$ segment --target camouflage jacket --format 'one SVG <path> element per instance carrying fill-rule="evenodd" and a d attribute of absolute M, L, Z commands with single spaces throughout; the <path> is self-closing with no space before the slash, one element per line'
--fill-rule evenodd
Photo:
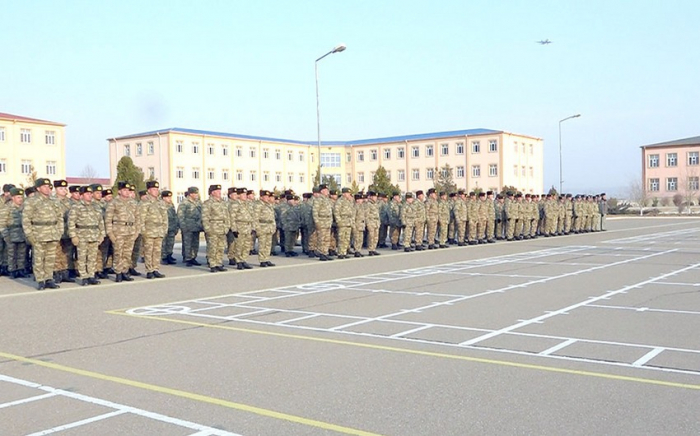
<path fill-rule="evenodd" d="M 230 217 L 227 205 L 222 199 L 218 199 L 214 197 L 211 197 L 202 203 L 201 212 L 201 222 L 205 233 L 212 234 L 225 235 L 228 231 L 230 227 Z"/>
<path fill-rule="evenodd" d="M 198 200 L 191 200 L 190 198 L 186 198 L 183 202 L 179 204 L 177 212 L 178 220 L 182 232 L 199 232 L 203 231 L 202 218 L 202 203 Z"/>
<path fill-rule="evenodd" d="M 272 234 L 276 232 L 275 213 L 274 206 L 261 200 L 256 200 L 255 205 L 256 217 L 257 221 L 256 226 L 256 233 L 261 234 Z"/>
<path fill-rule="evenodd" d="M 168 214 L 165 203 L 157 198 L 149 195 L 139 203 L 138 212 L 138 232 L 145 237 L 158 238 L 162 238 L 167 234 L 168 228 Z"/>
<path fill-rule="evenodd" d="M 138 235 L 137 226 L 137 203 L 131 199 L 124 199 L 117 197 L 108 204 L 105 214 L 105 226 L 106 234 L 113 240 L 120 236 L 126 236 L 135 237 Z"/>
<path fill-rule="evenodd" d="M 355 218 L 355 210 L 353 202 L 345 197 L 340 197 L 335 203 L 333 211 L 334 218 L 338 228 L 342 228 L 353 227 Z"/>
<path fill-rule="evenodd" d="M 175 207 L 172 203 L 166 203 L 166 207 L 168 219 L 168 223 L 167 234 L 172 236 L 176 235 L 179 229 L 178 216 Z"/>
<path fill-rule="evenodd" d="M 379 227 L 381 220 L 380 215 L 379 204 L 375 201 L 367 199 L 362 205 L 365 212 L 365 217 L 367 228 L 374 229 Z"/>
<path fill-rule="evenodd" d="M 22 221 L 23 205 L 18 206 L 11 202 L 0 207 L 0 231 L 2 235 L 2 238 L 11 243 L 19 243 L 27 241 L 22 227 Z"/>
<path fill-rule="evenodd" d="M 428 222 L 434 222 L 438 221 L 439 217 L 439 208 L 438 201 L 430 196 L 425 202 L 426 218 Z"/>
<path fill-rule="evenodd" d="M 35 242 L 59 241 L 64 233 L 64 225 L 62 208 L 57 201 L 40 193 L 39 192 L 25 201 L 22 217 L 22 224 L 26 238 L 30 243 Z"/>
<path fill-rule="evenodd" d="M 322 195 L 314 199 L 313 208 L 313 220 L 316 226 L 323 228 L 330 228 L 333 223 L 333 214 L 332 212 L 333 204 L 329 198 Z"/>
<path fill-rule="evenodd" d="M 105 234 L 105 227 L 103 218 L 99 209 L 95 208 L 93 204 L 81 201 L 74 204 L 71 208 L 68 214 L 68 235 L 71 239 L 76 237 L 83 242 L 101 242 L 104 238 Z"/>
<path fill-rule="evenodd" d="M 412 203 L 404 202 L 401 206 L 400 215 L 401 225 L 403 226 L 416 224 L 417 220 L 418 212 L 416 206 L 416 204 L 420 202 L 416 200 Z"/>
<path fill-rule="evenodd" d="M 299 205 L 295 206 L 289 205 L 281 211 L 282 215 L 281 214 L 282 228 L 285 231 L 289 231 L 293 232 L 299 230 L 301 226 L 301 211 Z"/>

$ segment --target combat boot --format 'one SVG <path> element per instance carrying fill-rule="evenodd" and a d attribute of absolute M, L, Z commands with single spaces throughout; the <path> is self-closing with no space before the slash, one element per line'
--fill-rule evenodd
<path fill-rule="evenodd" d="M 88 277 L 90 278 L 86 279 L 88 284 L 91 285 L 96 285 L 101 283 L 99 280 L 94 277 Z"/>
<path fill-rule="evenodd" d="M 135 268 L 129 268 L 128 273 L 129 275 L 136 276 L 141 276 L 142 274 L 134 269 Z"/>
<path fill-rule="evenodd" d="M 61 272 L 61 281 L 63 282 L 74 283 L 75 281 L 75 279 L 71 277 L 68 270 L 64 270 L 62 271 Z"/>
<path fill-rule="evenodd" d="M 61 287 L 52 279 L 50 279 L 45 282 L 45 287 L 48 289 L 57 289 Z"/>
<path fill-rule="evenodd" d="M 122 282 L 123 278 L 123 274 L 121 273 L 117 273 L 115 278 L 115 282 L 119 283 Z"/>

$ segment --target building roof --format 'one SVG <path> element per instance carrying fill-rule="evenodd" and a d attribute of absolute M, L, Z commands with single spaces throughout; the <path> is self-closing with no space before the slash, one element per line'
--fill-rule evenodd
<path fill-rule="evenodd" d="M 18 121 L 32 123 L 44 124 L 48 124 L 60 126 L 65 126 L 65 124 L 60 123 L 56 122 L 32 118 L 16 115 L 5 113 L 0 112 L 0 119 L 14 121 Z"/>
<path fill-rule="evenodd" d="M 329 146 L 346 146 L 409 141 L 436 139 L 459 136 L 472 136 L 479 135 L 503 133 L 503 131 L 479 128 L 474 129 L 450 131 L 418 134 L 347 141 L 322 141 L 322 145 Z M 248 135 L 201 130 L 174 127 L 113 138 L 108 138 L 108 140 L 120 140 L 160 134 L 165 134 L 170 132 L 191 134 L 207 136 L 213 136 L 274 142 L 290 143 L 304 145 L 316 145 L 318 141 L 304 141 Z"/>
<path fill-rule="evenodd" d="M 641 146 L 641 148 L 660 147 L 676 146 L 693 145 L 700 145 L 700 136 L 695 136 L 697 137 L 692 137 L 688 138 L 665 142 Z"/>
<path fill-rule="evenodd" d="M 67 182 L 72 185 L 81 185 L 100 184 L 104 186 L 110 186 L 111 182 L 109 178 L 97 178 L 75 177 L 65 177 Z"/>

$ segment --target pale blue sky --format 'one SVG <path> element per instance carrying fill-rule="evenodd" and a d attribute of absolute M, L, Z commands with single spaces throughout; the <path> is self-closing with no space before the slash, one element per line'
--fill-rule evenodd
<path fill-rule="evenodd" d="M 565 192 L 604 191 L 621 194 L 640 171 L 640 145 L 700 135 L 700 2 L 692 0 L 640 1 L 348 1 L 154 1 L 0 0 L 2 15 L 0 61 L 0 111 L 67 123 L 68 175 L 78 176 L 88 161 L 103 176 L 109 176 L 106 138 L 169 127 L 180 127 L 303 140 L 316 140 L 314 60 L 343 41 L 349 49 L 320 61 L 322 139 L 343 140 L 476 128 L 504 130 L 545 139 L 545 186 L 559 185 L 559 120 L 580 112 L 582 117 L 562 123 Z M 534 41 L 548 38 L 554 42 L 543 47 Z"/>

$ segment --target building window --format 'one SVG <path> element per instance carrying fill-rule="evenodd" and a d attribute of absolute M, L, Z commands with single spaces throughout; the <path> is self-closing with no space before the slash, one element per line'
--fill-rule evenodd
<path fill-rule="evenodd" d="M 346 162 L 349 163 L 351 162 L 351 153 L 347 152 L 349 153 L 346 153 Z"/>
<path fill-rule="evenodd" d="M 357 151 L 357 161 L 359 162 L 363 162 L 364 160 L 364 152 L 362 151 Z"/>
<path fill-rule="evenodd" d="M 5 142 L 5 129 L 4 127 L 0 127 L 0 142 Z"/>
<path fill-rule="evenodd" d="M 648 156 L 648 166 L 651 168 L 655 168 L 659 167 L 659 154 L 651 154 L 649 155 Z"/>
<path fill-rule="evenodd" d="M 251 171 L 250 174 L 250 181 L 252 182 L 256 182 L 257 180 L 257 175 L 256 171 Z"/>
<path fill-rule="evenodd" d="M 532 155 L 534 154 L 534 148 L 533 144 L 529 144 L 529 154 Z"/>
<path fill-rule="evenodd" d="M 305 177 L 303 173 L 299 174 L 299 183 L 305 183 Z"/>
<path fill-rule="evenodd" d="M 341 157 L 340 153 L 321 153 L 321 166 L 325 168 L 337 168 L 341 166 Z"/>
<path fill-rule="evenodd" d="M 235 156 L 241 158 L 243 157 L 243 153 L 242 148 L 243 147 L 237 146 L 235 152 Z"/>
<path fill-rule="evenodd" d="M 5 174 L 3 173 L 7 173 L 7 163 L 5 159 L 0 159 L 0 173 Z"/>
<path fill-rule="evenodd" d="M 480 165 L 472 165 L 471 170 L 471 176 L 475 178 L 481 177 L 480 176 Z"/>
<path fill-rule="evenodd" d="M 183 202 L 185 198 L 184 192 L 178 192 L 177 195 L 177 200 L 178 204 Z"/>
<path fill-rule="evenodd" d="M 464 143 L 460 142 L 459 141 L 456 145 L 456 154 L 459 155 L 463 155 L 464 153 Z"/>
<path fill-rule="evenodd" d="M 518 177 L 518 167 L 519 166 L 515 165 L 513 167 L 513 175 L 516 177 Z"/>
<path fill-rule="evenodd" d="M 143 152 L 142 145 L 141 143 L 136 143 L 136 156 L 142 156 Z"/>
<path fill-rule="evenodd" d="M 413 158 L 417 158 L 420 156 L 419 147 L 417 146 L 413 146 L 411 151 L 412 157 Z"/>
<path fill-rule="evenodd" d="M 270 156 L 269 149 L 267 148 L 263 148 L 262 153 L 263 160 L 264 159 L 269 159 L 269 154 Z"/>
<path fill-rule="evenodd" d="M 427 168 L 426 171 L 426 179 L 429 180 L 433 180 L 434 178 L 434 169 L 432 168 Z"/>
<path fill-rule="evenodd" d="M 386 171 L 386 176 L 387 180 L 391 181 L 391 171 Z"/>
<path fill-rule="evenodd" d="M 363 183 L 365 181 L 364 172 L 358 172 L 357 177 L 359 183 Z"/>
<path fill-rule="evenodd" d="M 688 155 L 688 165 L 690 166 L 694 166 L 699 164 L 700 160 L 700 153 L 698 152 L 689 152 Z"/>
<path fill-rule="evenodd" d="M 20 132 L 20 141 L 23 143 L 31 143 L 31 130 L 29 129 L 21 129 Z"/>
<path fill-rule="evenodd" d="M 489 140 L 489 152 L 493 153 L 498 151 L 498 144 L 497 140 Z"/>
<path fill-rule="evenodd" d="M 668 177 L 667 180 L 666 190 L 669 191 L 676 191 L 678 187 L 678 184 L 677 177 Z"/>
<path fill-rule="evenodd" d="M 281 149 L 275 149 L 275 159 L 277 160 L 281 160 Z"/>
<path fill-rule="evenodd" d="M 518 152 L 518 145 L 516 141 L 514 144 L 514 150 L 513 150 L 516 155 Z"/>
<path fill-rule="evenodd" d="M 130 144 L 125 144 L 124 147 L 124 156 L 128 156 L 127 157 L 131 155 L 131 149 Z"/>
<path fill-rule="evenodd" d="M 532 178 L 534 177 L 534 169 L 531 165 L 529 168 L 529 177 Z"/>
<path fill-rule="evenodd" d="M 177 153 L 183 153 L 184 148 L 183 141 L 176 141 L 176 146 L 175 148 Z"/>
<path fill-rule="evenodd" d="M 404 182 L 405 180 L 405 170 L 398 170 L 397 177 L 399 182 Z"/>
<path fill-rule="evenodd" d="M 256 158 L 257 154 L 257 153 L 256 149 L 251 147 L 249 150 L 249 154 L 250 158 Z"/>
<path fill-rule="evenodd" d="M 370 149 L 370 161 L 376 161 L 378 158 L 378 153 L 376 149 L 372 149 L 371 151 Z"/>
<path fill-rule="evenodd" d="M 445 156 L 449 155 L 449 144 L 445 143 L 444 143 L 442 144 L 441 145 L 441 156 Z"/>
<path fill-rule="evenodd" d="M 524 143 L 522 145 L 522 154 L 525 154 L 526 150 L 526 147 Z"/>
<path fill-rule="evenodd" d="M 666 166 L 669 167 L 673 167 L 677 166 L 677 153 L 667 153 L 666 156 Z"/>
<path fill-rule="evenodd" d="M 243 181 L 243 171 L 241 170 L 236 170 L 236 181 Z"/>
<path fill-rule="evenodd" d="M 207 173 L 207 178 L 210 180 L 214 180 L 215 178 L 215 169 L 213 168 L 208 168 Z"/>
<path fill-rule="evenodd" d="M 489 175 L 490 177 L 494 177 L 498 176 L 498 165 L 496 164 L 490 164 L 489 167 Z"/>
<path fill-rule="evenodd" d="M 400 159 L 404 159 L 405 157 L 405 151 L 404 147 L 399 147 L 397 150 L 397 158 Z"/>
<path fill-rule="evenodd" d="M 420 180 L 420 170 L 418 169 L 412 169 L 412 179 L 413 181 L 417 181 Z"/>
<path fill-rule="evenodd" d="M 700 177 L 696 176 L 692 176 L 688 178 L 688 190 L 691 191 L 696 191 L 700 189 Z"/>
<path fill-rule="evenodd" d="M 193 167 L 192 170 L 192 178 L 198 180 L 200 177 L 200 171 L 199 167 Z"/>
<path fill-rule="evenodd" d="M 46 174 L 49 175 L 56 175 L 57 172 L 56 167 L 57 166 L 55 161 L 47 161 L 46 164 Z"/>
<path fill-rule="evenodd" d="M 463 166 L 457 166 L 456 169 L 456 178 L 460 178 L 460 179 L 465 177 L 465 167 Z"/>
<path fill-rule="evenodd" d="M 268 171 L 264 171 L 263 176 L 263 181 L 265 182 L 269 182 L 270 180 L 270 175 Z"/>
<path fill-rule="evenodd" d="M 426 145 L 425 150 L 426 148 L 426 157 L 430 157 L 434 156 L 434 146 L 432 145 Z"/>
<path fill-rule="evenodd" d="M 304 156 L 304 152 L 302 151 L 301 150 L 298 154 L 299 163 L 300 162 L 304 162 L 305 158 Z"/>
<path fill-rule="evenodd" d="M 229 179 L 229 170 L 225 169 L 223 169 L 221 174 L 222 176 L 222 180 L 224 181 L 228 181 Z"/>
<path fill-rule="evenodd" d="M 155 168 L 153 167 L 148 167 L 148 175 L 149 179 L 155 179 Z"/>
<path fill-rule="evenodd" d="M 149 155 L 153 155 L 154 153 L 154 143 L 152 142 L 148 142 L 147 145 L 147 154 Z"/>
<path fill-rule="evenodd" d="M 208 145 L 207 143 L 207 151 L 208 155 L 214 155 L 215 153 L 215 146 L 213 143 L 209 143 Z"/>
<path fill-rule="evenodd" d="M 383 151 L 383 156 L 384 160 L 390 160 L 391 158 L 391 149 L 389 148 L 384 148 Z"/>
<path fill-rule="evenodd" d="M 293 152 L 292 150 L 288 150 L 287 154 L 288 156 L 288 161 L 293 161 Z"/>
<path fill-rule="evenodd" d="M 176 170 L 176 178 L 179 179 L 184 179 L 184 167 L 177 167 Z"/>
<path fill-rule="evenodd" d="M 352 182 L 352 177 L 351 173 L 346 173 L 346 182 L 347 184 L 351 184 Z"/>
<path fill-rule="evenodd" d="M 294 179 L 294 173 L 288 173 L 288 183 L 293 183 Z"/>
<path fill-rule="evenodd" d="M 446 168 L 442 168 L 440 171 L 441 177 L 446 178 L 449 176 L 449 172 Z"/>
<path fill-rule="evenodd" d="M 370 171 L 369 178 L 372 182 L 373 184 L 374 182 L 374 180 L 376 172 L 374 171 Z"/>
<path fill-rule="evenodd" d="M 25 175 L 27 175 L 31 174 L 32 170 L 32 161 L 30 160 L 22 160 L 21 163 L 21 173 Z"/>
<path fill-rule="evenodd" d="M 526 168 L 527 167 L 523 166 L 521 168 L 521 173 L 522 177 L 526 177 Z"/>
<path fill-rule="evenodd" d="M 199 143 L 197 142 L 192 142 L 192 153 L 195 154 L 199 154 Z"/>
<path fill-rule="evenodd" d="M 222 151 L 222 155 L 226 157 L 229 156 L 229 148 L 227 144 L 223 144 L 221 145 Z"/>
<path fill-rule="evenodd" d="M 282 175 L 281 172 L 276 172 L 275 175 L 275 179 L 276 183 L 281 183 L 282 179 Z"/>
<path fill-rule="evenodd" d="M 480 141 L 473 141 L 472 144 L 472 153 L 480 153 Z"/>
<path fill-rule="evenodd" d="M 650 178 L 649 181 L 649 191 L 658 192 L 660 188 L 659 178 Z"/>
<path fill-rule="evenodd" d="M 46 145 L 55 145 L 55 131 L 45 131 L 45 137 Z"/>

